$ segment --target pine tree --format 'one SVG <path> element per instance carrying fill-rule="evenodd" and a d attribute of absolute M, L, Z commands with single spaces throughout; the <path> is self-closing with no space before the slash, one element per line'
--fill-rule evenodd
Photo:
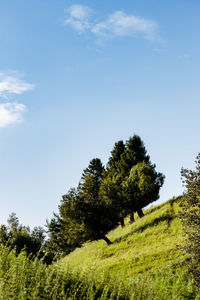
<path fill-rule="evenodd" d="M 111 155 L 108 161 L 106 170 L 109 175 L 119 175 L 121 173 L 120 164 L 121 159 L 122 155 L 123 154 L 125 150 L 125 146 L 122 140 L 120 140 L 114 144 L 113 150 L 111 151 Z"/>

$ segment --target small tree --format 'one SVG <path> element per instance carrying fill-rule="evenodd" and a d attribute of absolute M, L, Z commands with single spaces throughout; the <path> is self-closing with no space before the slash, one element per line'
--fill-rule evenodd
<path fill-rule="evenodd" d="M 181 213 L 181 217 L 184 228 L 186 235 L 186 240 L 185 249 L 187 253 L 189 253 L 191 262 L 190 269 L 193 274 L 198 286 L 200 286 L 200 152 L 196 159 L 196 168 L 194 171 L 187 169 L 182 168 L 181 173 L 183 185 L 184 185 L 186 189 L 183 195 L 182 199 L 183 199 L 181 204 L 182 208 Z"/>

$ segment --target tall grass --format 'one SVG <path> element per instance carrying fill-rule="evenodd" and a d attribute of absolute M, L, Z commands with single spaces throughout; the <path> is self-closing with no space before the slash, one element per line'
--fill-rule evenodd
<path fill-rule="evenodd" d="M 119 278 L 116 280 L 111 279 L 108 275 L 104 274 L 96 278 L 96 274 L 91 270 L 83 274 L 75 273 L 72 274 L 69 269 L 64 271 L 58 266 L 60 264 L 48 266 L 38 259 L 30 260 L 23 251 L 17 256 L 14 250 L 1 246 L 0 249 L 0 299 L 4 300 L 17 299 L 21 299 L 25 300 L 32 299 L 44 299 L 46 300 L 51 299 L 55 300 L 64 299 L 83 299 L 94 300 L 100 299 L 104 300 L 109 299 L 142 299 L 146 300 L 155 299 L 200 299 L 198 292 L 194 285 L 193 279 L 188 275 L 187 268 L 179 268 L 167 270 L 162 270 L 156 273 L 148 274 L 134 277 L 125 282 Z"/>
<path fill-rule="evenodd" d="M 50 300 L 78 300 L 82 299 L 95 300 L 104 300 L 108 299 L 119 300 L 173 300 L 191 299 L 200 300 L 200 292 L 195 286 L 194 281 L 187 268 L 187 258 L 178 250 L 177 245 L 183 243 L 183 238 L 181 225 L 177 216 L 178 209 L 178 205 L 174 200 L 155 208 L 150 209 L 145 213 L 145 217 L 136 221 L 134 225 L 128 225 L 128 220 L 126 220 L 127 226 L 124 228 L 118 228 L 109 233 L 109 238 L 113 241 L 112 245 L 108 246 L 102 241 L 88 243 L 81 248 L 76 250 L 64 259 L 47 267 L 43 260 L 36 258 L 31 260 L 23 250 L 18 256 L 13 249 L 3 246 L 0 247 L 0 300 L 8 300 L 12 299 L 25 300 L 35 300 L 39 299 Z"/>
<path fill-rule="evenodd" d="M 65 294 L 65 285 L 67 286 L 71 284 L 70 279 L 66 280 L 67 276 L 63 274 L 63 272 L 51 266 L 46 266 L 42 261 L 37 258 L 31 261 L 23 250 L 17 257 L 15 251 L 1 245 L 0 252 L 0 299 L 4 300 L 11 299 L 64 299 L 63 297 Z"/>

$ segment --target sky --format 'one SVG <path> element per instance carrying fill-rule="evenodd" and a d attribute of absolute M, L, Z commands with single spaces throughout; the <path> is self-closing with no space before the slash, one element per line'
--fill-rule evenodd
<path fill-rule="evenodd" d="M 200 0 L 108 0 L 79 1 L 55 0 L 0 0 L 0 224 L 5 223 L 10 213 L 15 211 L 21 223 L 32 226 L 44 226 L 46 222 L 58 208 L 62 196 L 72 187 L 76 187 L 83 171 L 91 159 L 99 157 L 105 166 L 115 142 L 126 139 L 135 134 L 139 135 L 143 141 L 152 162 L 156 164 L 156 170 L 166 175 L 165 182 L 160 192 L 160 198 L 157 203 L 163 202 L 183 192 L 180 173 L 182 167 L 194 169 L 194 160 L 200 150 L 199 134 L 200 130 L 200 59 Z"/>

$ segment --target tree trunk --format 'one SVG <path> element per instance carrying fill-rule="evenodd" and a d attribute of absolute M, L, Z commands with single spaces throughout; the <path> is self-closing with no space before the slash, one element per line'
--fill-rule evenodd
<path fill-rule="evenodd" d="M 141 218 L 145 215 L 144 214 L 141 208 L 140 207 L 137 211 L 139 217 Z"/>
<path fill-rule="evenodd" d="M 131 213 L 130 216 L 130 223 L 131 225 L 134 221 L 134 213 Z"/>
<path fill-rule="evenodd" d="M 120 223 L 122 228 L 125 227 L 124 218 L 120 218 Z"/>
<path fill-rule="evenodd" d="M 101 238 L 108 244 L 106 245 L 111 245 L 113 243 L 105 236 L 103 234 Z"/>

